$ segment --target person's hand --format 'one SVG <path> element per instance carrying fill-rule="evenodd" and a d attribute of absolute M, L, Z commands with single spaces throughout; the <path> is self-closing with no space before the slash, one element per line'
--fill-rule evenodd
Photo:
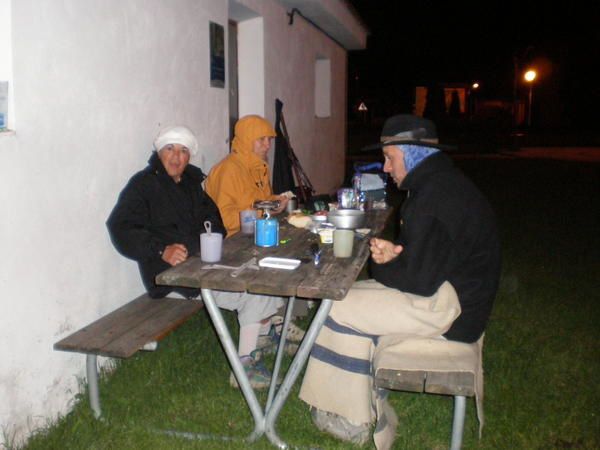
<path fill-rule="evenodd" d="M 289 199 L 286 195 L 279 195 L 278 199 L 280 203 L 278 207 L 270 211 L 274 215 L 275 215 L 280 213 L 285 210 L 288 203 Z"/>
<path fill-rule="evenodd" d="M 166 262 L 172 266 L 174 266 L 183 262 L 187 259 L 188 255 L 188 251 L 186 247 L 182 244 L 175 243 L 170 245 L 166 246 L 162 254 L 162 259 Z"/>
<path fill-rule="evenodd" d="M 374 261 L 378 264 L 386 263 L 398 256 L 402 252 L 403 248 L 401 245 L 396 245 L 389 241 L 381 239 L 375 238 L 370 239 L 370 246 L 371 256 Z"/>

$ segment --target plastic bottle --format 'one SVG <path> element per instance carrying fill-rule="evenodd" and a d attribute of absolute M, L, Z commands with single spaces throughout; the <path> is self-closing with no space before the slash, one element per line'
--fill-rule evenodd
<path fill-rule="evenodd" d="M 356 209 L 363 210 L 365 209 L 365 193 L 361 189 L 361 173 L 357 171 L 354 175 L 352 181 L 354 193 L 355 207 Z"/>

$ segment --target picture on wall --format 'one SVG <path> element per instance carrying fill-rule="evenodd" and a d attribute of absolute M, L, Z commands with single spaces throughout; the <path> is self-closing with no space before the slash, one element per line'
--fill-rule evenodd
<path fill-rule="evenodd" d="M 224 26 L 211 22 L 209 24 L 210 60 L 210 86 L 214 87 L 225 88 L 225 53 L 224 30 Z"/>

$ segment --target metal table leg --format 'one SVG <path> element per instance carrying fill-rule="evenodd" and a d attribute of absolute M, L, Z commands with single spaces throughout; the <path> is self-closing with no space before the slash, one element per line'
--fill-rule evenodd
<path fill-rule="evenodd" d="M 209 289 L 202 289 L 202 295 L 206 307 L 242 391 L 244 397 L 249 407 L 255 423 L 255 428 L 248 440 L 253 441 L 265 433 L 270 442 L 279 448 L 284 449 L 289 446 L 280 439 L 275 430 L 275 423 L 283 406 L 309 355 L 311 350 L 334 302 L 328 299 L 323 299 L 286 374 L 281 386 L 276 390 L 277 375 L 279 371 L 286 341 L 287 330 L 291 317 L 294 301 L 293 297 L 289 299 L 285 315 L 280 344 L 278 348 L 272 381 L 269 391 L 265 413 L 263 412 L 237 354 L 236 349 L 228 329 Z"/>
<path fill-rule="evenodd" d="M 202 296 L 207 310 L 215 327 L 218 336 L 225 350 L 226 355 L 233 369 L 234 373 L 244 397 L 249 407 L 255 423 L 255 429 L 247 440 L 254 441 L 264 433 L 264 414 L 239 358 L 236 349 L 219 308 L 216 305 L 210 289 L 201 289 Z"/>
<path fill-rule="evenodd" d="M 332 307 L 333 301 L 328 299 L 323 299 L 319 308 L 311 323 L 286 375 L 273 401 L 266 410 L 265 427 L 267 436 L 270 442 L 282 450 L 289 446 L 279 438 L 275 430 L 275 423 L 280 412 L 288 396 L 308 357 L 316 339 Z M 288 325 L 284 323 L 284 331 Z M 280 344 L 279 353 L 282 349 Z M 286 317 L 288 315 L 286 310 Z"/>
<path fill-rule="evenodd" d="M 265 411 L 269 410 L 276 392 L 277 381 L 285 348 L 287 338 L 288 328 L 290 322 L 295 301 L 295 297 L 290 297 L 287 303 L 281 334 L 272 375 L 272 381 L 269 388 L 268 396 Z"/>

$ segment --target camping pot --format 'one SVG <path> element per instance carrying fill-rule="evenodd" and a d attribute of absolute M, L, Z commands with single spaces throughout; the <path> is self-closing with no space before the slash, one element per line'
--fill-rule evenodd
<path fill-rule="evenodd" d="M 330 211 L 327 216 L 327 222 L 332 223 L 336 228 L 343 229 L 352 229 L 361 228 L 364 224 L 366 220 L 365 212 L 361 210 L 355 209 L 341 209 L 343 210 Z"/>

